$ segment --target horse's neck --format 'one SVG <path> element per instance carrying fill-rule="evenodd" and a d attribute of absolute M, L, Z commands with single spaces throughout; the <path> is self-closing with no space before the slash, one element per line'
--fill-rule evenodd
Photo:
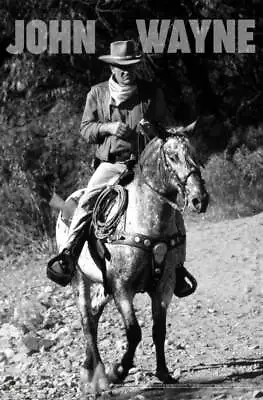
<path fill-rule="evenodd" d="M 178 211 L 174 209 L 160 196 L 142 180 L 137 175 L 131 185 L 129 185 L 129 204 L 130 216 L 127 221 L 133 231 L 155 236 L 162 235 L 167 235 L 175 233 L 177 230 L 184 234 L 184 227 L 182 215 L 178 209 Z M 154 185 L 154 182 L 150 183 Z"/>
<path fill-rule="evenodd" d="M 178 230 L 184 233 L 184 228 L 183 219 L 181 213 L 170 206 L 164 199 L 167 194 L 167 190 L 165 174 L 166 172 L 163 165 L 163 160 L 161 153 L 162 140 L 157 138 L 152 140 L 146 147 L 140 158 L 139 165 L 136 171 L 134 180 L 129 188 L 129 209 L 127 222 L 131 230 L 150 235 L 162 235 L 173 234 Z M 158 192 L 164 194 L 160 196 Z"/>
<path fill-rule="evenodd" d="M 166 190 L 166 184 L 164 174 L 165 174 L 161 152 L 162 140 L 158 138 L 155 138 L 148 144 L 141 155 L 139 162 L 139 167 L 136 171 L 135 178 L 137 178 L 138 186 L 145 184 L 145 180 L 154 188 L 158 191 L 165 194 Z"/>

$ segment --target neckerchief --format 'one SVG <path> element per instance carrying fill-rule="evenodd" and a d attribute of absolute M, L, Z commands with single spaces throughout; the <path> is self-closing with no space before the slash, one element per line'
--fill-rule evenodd
<path fill-rule="evenodd" d="M 112 75 L 109 80 L 109 89 L 111 98 L 114 99 L 117 106 L 125 101 L 133 95 L 137 90 L 137 85 L 119 85 L 114 79 Z"/>

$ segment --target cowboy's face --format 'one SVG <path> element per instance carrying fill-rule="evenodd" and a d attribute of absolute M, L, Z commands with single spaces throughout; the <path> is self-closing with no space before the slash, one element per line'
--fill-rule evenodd
<path fill-rule="evenodd" d="M 116 66 L 112 65 L 111 68 L 112 73 L 114 76 L 117 82 L 121 85 L 129 85 L 134 83 L 136 74 L 136 65 L 134 64 L 132 65 Z"/>

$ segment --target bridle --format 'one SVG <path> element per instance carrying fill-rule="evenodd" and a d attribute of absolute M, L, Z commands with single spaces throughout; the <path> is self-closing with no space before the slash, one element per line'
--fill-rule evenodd
<path fill-rule="evenodd" d="M 201 180 L 202 180 L 200 169 L 193 163 L 187 176 L 182 181 L 179 177 L 177 173 L 173 169 L 169 163 L 167 159 L 167 155 L 164 149 L 164 145 L 167 140 L 171 137 L 178 136 L 184 136 L 180 133 L 170 135 L 163 139 L 162 138 L 162 143 L 160 147 L 160 152 L 162 171 L 160 174 L 165 187 L 170 180 L 175 180 L 177 183 L 180 192 L 184 200 L 184 204 L 181 210 L 183 213 L 187 207 L 188 201 L 188 197 L 187 182 L 190 176 L 194 175 L 198 175 Z M 174 201 L 170 200 L 163 192 L 153 187 L 151 183 L 147 179 L 143 172 L 144 165 L 139 161 L 139 166 L 142 178 L 145 184 L 163 200 L 169 204 L 174 208 L 178 210 L 178 204 Z"/>

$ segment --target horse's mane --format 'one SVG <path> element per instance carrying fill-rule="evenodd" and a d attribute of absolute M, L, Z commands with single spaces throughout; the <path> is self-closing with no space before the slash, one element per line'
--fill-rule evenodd
<path fill-rule="evenodd" d="M 140 155 L 137 163 L 134 170 L 136 176 L 140 178 L 141 177 L 142 169 L 147 166 L 149 167 L 153 158 L 153 156 L 156 152 L 157 150 L 158 154 L 160 149 L 163 142 L 163 141 L 160 137 L 156 136 L 153 138 L 148 142 L 143 150 Z M 151 168 L 153 174 L 155 169 L 156 168 Z M 161 158 L 157 157 L 157 160 Z"/>
<path fill-rule="evenodd" d="M 140 155 L 139 160 L 138 160 L 141 165 L 144 164 L 145 161 L 149 159 L 150 154 L 154 151 L 155 148 L 160 147 L 163 141 L 162 140 L 159 136 L 156 136 L 148 142 L 144 149 Z M 160 143 L 157 143 L 158 142 Z"/>

